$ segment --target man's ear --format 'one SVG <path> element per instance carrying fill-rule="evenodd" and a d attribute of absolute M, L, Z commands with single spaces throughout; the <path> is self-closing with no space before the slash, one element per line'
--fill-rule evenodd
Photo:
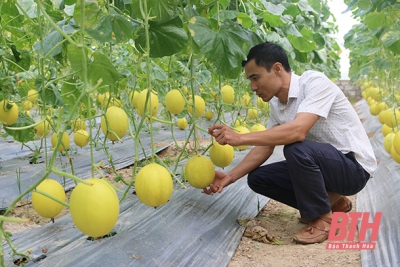
<path fill-rule="evenodd" d="M 273 69 L 276 75 L 279 75 L 280 73 L 283 69 L 283 67 L 281 63 L 279 62 L 275 62 L 273 65 Z"/>

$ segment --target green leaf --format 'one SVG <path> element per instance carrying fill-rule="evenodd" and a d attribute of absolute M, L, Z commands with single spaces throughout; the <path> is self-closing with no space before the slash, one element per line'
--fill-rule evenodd
<path fill-rule="evenodd" d="M 295 57 L 296 61 L 303 63 L 307 63 L 309 61 L 308 58 L 308 54 L 306 53 L 301 52 L 297 50 L 293 51 L 295 52 Z"/>
<path fill-rule="evenodd" d="M 308 2 L 310 5 L 316 12 L 321 13 L 322 9 L 328 9 L 329 7 L 319 0 L 308 0 Z"/>
<path fill-rule="evenodd" d="M 117 14 L 113 14 L 111 18 L 112 24 L 112 28 L 117 42 L 120 42 L 132 38 L 135 30 L 138 26 L 138 24 L 134 24 L 129 21 L 124 17 L 121 15 Z"/>
<path fill-rule="evenodd" d="M 270 2 L 264 1 L 266 0 L 262 0 L 260 1 L 265 8 L 268 12 L 274 15 L 278 15 L 278 16 L 282 15 L 282 13 L 287 9 L 281 4 L 274 4 Z"/>
<path fill-rule="evenodd" d="M 357 16 L 360 17 L 361 17 L 369 13 L 374 11 L 374 6 L 371 4 L 370 0 L 359 0 L 358 5 L 358 9 Z"/>
<path fill-rule="evenodd" d="M 315 56 L 313 62 L 316 63 L 321 63 L 326 64 L 327 62 L 327 53 L 326 49 L 322 49 L 320 50 L 315 50 L 314 53 Z"/>
<path fill-rule="evenodd" d="M 72 103 L 76 102 L 80 94 L 80 92 L 75 84 L 76 82 L 76 80 L 72 79 L 70 79 L 63 83 L 61 89 L 61 94 L 64 100 L 65 100 L 65 104 Z"/>
<path fill-rule="evenodd" d="M 369 66 L 367 66 L 361 69 L 360 70 L 358 73 L 360 75 L 366 75 L 370 74 L 371 70 L 371 67 Z"/>
<path fill-rule="evenodd" d="M 42 55 L 43 56 L 48 54 L 55 46 L 61 42 L 62 42 L 63 38 L 61 34 L 60 33 L 56 31 L 52 31 L 51 33 L 44 38 L 43 37 L 43 41 L 38 41 L 38 42 L 34 44 L 34 49 L 37 53 Z M 51 52 L 50 57 L 53 57 L 58 54 L 62 51 L 62 46 L 60 45 L 55 49 Z M 42 53 L 41 51 L 41 46 L 42 44 L 43 49 Z"/>
<path fill-rule="evenodd" d="M 180 2 L 179 0 L 146 0 L 148 15 L 150 17 L 152 17 L 152 21 L 162 21 L 170 19 L 175 16 L 179 6 Z M 132 11 L 135 16 L 143 20 L 146 19 L 142 15 L 140 5 L 141 0 L 132 0 Z"/>
<path fill-rule="evenodd" d="M 221 26 L 218 32 L 213 31 L 208 20 L 202 17 L 195 17 L 190 20 L 189 27 L 194 41 L 198 46 L 212 68 L 215 72 L 228 78 L 236 78 L 241 73 L 242 69 L 241 63 L 246 57 L 248 50 L 254 44 L 249 40 L 250 34 L 238 24 L 229 20 L 225 20 Z"/>
<path fill-rule="evenodd" d="M 106 15 L 104 15 L 99 19 L 98 23 L 94 24 L 92 28 L 87 28 L 86 31 L 91 37 L 98 41 L 103 43 L 112 41 L 112 23 L 110 17 Z"/>
<path fill-rule="evenodd" d="M 360 55 L 367 56 L 371 56 L 373 55 L 381 49 L 378 47 L 374 47 L 374 48 L 362 50 L 360 54 Z"/>
<path fill-rule="evenodd" d="M 280 20 L 281 18 L 281 20 L 285 25 L 292 21 L 293 21 L 293 16 L 289 15 L 284 15 L 282 16 L 281 16 Z"/>
<path fill-rule="evenodd" d="M 298 28 L 300 28 L 304 25 L 306 25 L 306 21 L 307 22 L 303 16 L 302 15 L 298 15 L 298 17 L 297 15 L 294 22 Z"/>
<path fill-rule="evenodd" d="M 300 32 L 303 37 L 309 40 L 313 40 L 314 38 L 314 32 L 311 30 L 305 27 L 303 27 Z"/>
<path fill-rule="evenodd" d="M 241 12 L 237 15 L 237 19 L 241 21 L 240 23 L 242 24 L 244 28 L 248 28 L 252 27 L 253 23 L 253 20 L 246 14 Z"/>
<path fill-rule="evenodd" d="M 319 33 L 315 33 L 314 32 L 313 37 L 312 39 L 316 42 L 318 46 L 322 47 L 325 46 L 326 42 L 324 38 L 324 36 Z"/>
<path fill-rule="evenodd" d="M 236 19 L 239 13 L 238 11 L 234 10 L 224 10 L 220 12 L 219 13 L 212 16 L 213 19 L 218 20 L 218 16 L 220 21 L 223 21 L 227 19 L 231 20 Z"/>
<path fill-rule="evenodd" d="M 67 47 L 67 51 L 68 61 L 70 62 L 71 68 L 75 71 L 77 71 L 77 75 L 81 78 L 83 78 L 82 75 L 82 70 L 84 66 L 83 63 L 83 59 L 86 59 L 86 63 L 88 60 L 87 53 L 87 49 L 88 48 L 84 47 L 82 52 L 82 48 L 75 47 L 74 45 L 69 44 Z"/>
<path fill-rule="evenodd" d="M 384 2 L 383 0 L 377 8 L 378 13 L 379 12 L 386 8 L 387 7 L 394 5 L 397 5 L 395 4 L 399 2 L 396 0 L 384 0 Z"/>
<path fill-rule="evenodd" d="M 114 6 L 118 8 L 119 10 L 124 11 L 125 7 L 125 1 L 123 0 L 114 0 Z"/>
<path fill-rule="evenodd" d="M 316 46 L 315 42 L 310 40 L 308 40 L 303 37 L 299 37 L 292 35 L 288 35 L 287 37 L 292 45 L 300 52 L 306 53 L 315 50 Z"/>
<path fill-rule="evenodd" d="M 297 4 L 300 10 L 307 13 L 308 12 L 318 13 L 309 5 L 309 4 L 307 0 L 300 0 Z"/>
<path fill-rule="evenodd" d="M 3 21 L 3 25 L 5 25 L 13 27 L 20 27 L 20 26 L 23 22 L 23 17 L 19 12 L 16 6 L 10 1 L 6 3 L 2 3 L 0 13 L 1 11 L 1 18 Z"/>
<path fill-rule="evenodd" d="M 392 68 L 392 66 L 391 61 L 390 61 L 386 59 L 376 58 L 375 60 L 375 64 L 378 69 L 383 70 L 388 70 Z"/>
<path fill-rule="evenodd" d="M 64 102 L 59 90 L 53 86 L 48 86 L 48 87 L 44 89 L 44 99 L 43 97 L 44 102 L 46 105 L 50 105 L 55 108 L 60 106 L 63 105 Z M 38 91 L 41 96 L 43 95 L 43 93 L 41 89 L 40 91 Z"/>
<path fill-rule="evenodd" d="M 381 39 L 385 47 L 386 47 L 393 52 L 397 54 L 400 54 L 400 31 L 390 31 L 386 33 L 381 37 Z"/>
<path fill-rule="evenodd" d="M 329 7 L 323 4 L 322 5 L 322 11 L 316 11 L 322 15 L 320 17 L 323 22 L 325 22 L 330 18 L 332 14 L 331 15 Z M 321 3 L 320 0 L 317 0 L 318 3 Z M 317 9 L 314 6 L 312 7 L 315 9 Z"/>
<path fill-rule="evenodd" d="M 19 0 L 18 3 L 21 7 L 27 14 L 29 17 L 30 18 L 37 18 L 37 9 L 38 11 L 37 4 L 33 1 L 35 0 Z"/>
<path fill-rule="evenodd" d="M 212 74 L 209 70 L 205 69 L 202 69 L 198 71 L 197 70 L 196 75 L 198 78 L 199 83 L 204 83 L 208 84 L 211 83 L 212 79 L 211 81 Z"/>
<path fill-rule="evenodd" d="M 283 47 L 286 52 L 291 52 L 293 51 L 293 47 L 290 43 L 288 39 L 286 37 L 282 37 L 278 34 L 275 32 L 267 32 L 266 35 L 266 41 L 268 41 L 276 43 Z"/>
<path fill-rule="evenodd" d="M 102 79 L 102 85 L 109 85 L 114 86 L 119 79 L 119 74 L 118 72 L 107 57 L 103 54 L 99 52 L 94 52 L 93 54 L 93 58 L 94 58 L 93 62 L 89 64 L 88 69 L 88 77 L 93 83 L 97 83 L 99 81 L 98 80 Z"/>
<path fill-rule="evenodd" d="M 68 22 L 67 24 L 63 25 L 61 25 L 62 30 L 67 34 L 72 34 L 76 31 L 79 30 L 79 26 L 78 26 L 73 18 L 71 18 Z"/>
<path fill-rule="evenodd" d="M 282 22 L 282 17 L 278 15 L 274 15 L 268 12 L 263 12 L 261 15 L 261 16 L 265 22 L 269 24 L 272 27 L 280 27 L 285 25 L 286 24 L 283 20 Z"/>
<path fill-rule="evenodd" d="M 384 26 L 386 26 L 387 23 L 385 14 L 383 13 L 385 12 L 373 12 L 375 13 L 370 13 L 365 16 L 365 23 L 369 29 L 375 29 Z"/>
<path fill-rule="evenodd" d="M 292 3 L 287 3 L 285 7 L 286 7 L 285 11 L 282 13 L 285 15 L 289 15 L 293 17 L 295 17 L 300 14 L 300 11 L 297 5 Z"/>
<path fill-rule="evenodd" d="M 103 16 L 103 13 L 98 6 L 93 0 L 89 0 L 83 1 L 84 0 L 79 0 L 76 4 L 74 11 L 73 18 L 80 28 L 85 29 L 91 29 L 95 28 Z M 84 16 L 84 25 L 82 25 L 82 21 L 81 19 L 82 15 L 85 15 Z M 84 2 L 84 11 L 83 9 L 84 14 L 83 14 L 82 13 L 82 2 Z"/>
<path fill-rule="evenodd" d="M 109 13 L 104 13 L 95 2 L 91 1 L 86 1 L 84 9 L 85 18 L 84 25 L 81 25 L 81 20 L 80 18 L 82 14 L 80 5 L 81 5 L 80 0 L 75 8 L 74 19 L 77 23 L 79 27 L 84 28 L 91 37 L 100 42 L 111 42 L 113 39 L 113 32 L 117 42 L 120 42 L 129 39 L 133 37 L 134 30 L 134 25 L 123 16 L 114 11 L 115 10 L 111 8 Z"/>
<path fill-rule="evenodd" d="M 229 2 L 229 0 L 218 0 L 218 2 L 224 7 L 222 8 L 226 8 L 228 6 Z"/>
<path fill-rule="evenodd" d="M 150 75 L 152 78 L 153 79 L 160 81 L 166 81 L 168 78 L 168 76 L 164 70 L 162 69 L 157 65 L 152 65 L 150 68 Z M 141 66 L 141 69 L 145 71 L 146 69 L 146 62 L 142 62 L 140 66 Z"/>
<path fill-rule="evenodd" d="M 297 28 L 293 23 L 290 23 L 290 24 L 285 27 L 284 26 L 285 34 L 290 35 L 288 34 L 293 35 L 298 37 L 302 37 L 302 35 Z"/>
<path fill-rule="evenodd" d="M 98 41 L 103 42 L 110 42 L 114 39 L 112 33 L 114 33 L 115 38 L 117 42 L 122 42 L 120 41 L 126 40 L 133 37 L 134 28 L 132 23 L 127 20 L 122 16 L 118 14 L 105 14 L 99 19 L 98 24 L 94 25 L 93 24 L 94 28 L 86 29 L 89 35 Z"/>
<path fill-rule="evenodd" d="M 31 63 L 31 61 L 30 52 L 26 50 L 17 50 L 15 47 L 11 46 L 11 51 L 12 49 L 13 54 L 10 54 L 7 58 L 15 64 L 9 63 L 8 65 L 8 69 L 12 71 L 19 72 L 21 72 L 28 71 L 30 67 Z"/>
<path fill-rule="evenodd" d="M 64 0 L 64 4 L 67 5 L 71 5 L 76 4 L 77 0 Z"/>
<path fill-rule="evenodd" d="M 61 93 L 62 98 L 64 101 L 64 105 L 68 106 L 73 107 L 82 93 L 82 88 L 80 88 L 75 85 L 78 82 L 74 79 L 71 79 L 62 84 Z M 86 94 L 81 100 L 80 102 L 86 106 L 87 106 L 88 100 L 89 98 Z M 82 105 L 78 105 L 78 113 L 81 113 L 82 109 Z"/>
<path fill-rule="evenodd" d="M 274 43 L 278 43 L 279 45 L 279 40 L 281 39 L 280 35 L 273 31 L 271 31 L 266 33 L 266 41 L 272 42 Z"/>
<path fill-rule="evenodd" d="M 150 56 L 154 58 L 158 57 L 169 56 L 174 54 L 182 50 L 186 46 L 188 39 L 187 34 L 183 27 L 183 24 L 179 16 L 178 16 L 169 20 L 160 22 L 149 22 L 150 27 L 149 30 L 150 52 Z M 139 32 L 136 40 L 139 51 L 144 52 L 146 45 L 146 37 L 145 30 L 142 28 Z"/>
<path fill-rule="evenodd" d="M 295 48 L 300 51 L 299 52 L 303 53 L 307 53 L 312 51 L 316 49 L 317 45 L 313 39 L 313 32 L 306 28 L 303 28 L 300 33 L 301 37 L 288 34 L 287 37 L 294 48 Z"/>
<path fill-rule="evenodd" d="M 352 10 L 357 4 L 358 0 L 352 0 L 348 3 L 346 3 L 348 6 L 346 10 L 341 13 L 345 13 Z"/>
<path fill-rule="evenodd" d="M 34 127 L 22 130 L 11 130 L 4 127 L 5 131 L 15 139 L 13 140 L 15 140 L 19 142 L 24 143 L 34 140 L 35 136 Z M 29 116 L 28 115 L 23 113 L 19 113 L 19 115 L 18 120 L 11 126 L 14 127 L 23 127 L 31 125 L 35 123 L 33 119 Z"/>

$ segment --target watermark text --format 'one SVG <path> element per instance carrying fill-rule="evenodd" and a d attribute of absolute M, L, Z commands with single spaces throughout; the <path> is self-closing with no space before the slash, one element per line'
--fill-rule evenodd
<path fill-rule="evenodd" d="M 332 218 L 331 227 L 329 232 L 328 241 L 326 245 L 326 250 L 374 250 L 376 247 L 376 243 L 378 236 L 380 223 L 382 215 L 382 212 L 376 212 L 373 222 L 370 222 L 370 212 L 351 212 L 347 213 L 341 212 L 334 212 Z M 357 241 L 355 239 L 357 231 L 357 225 L 359 220 L 361 220 Z M 369 230 L 369 237 L 367 240 L 367 232 Z"/>

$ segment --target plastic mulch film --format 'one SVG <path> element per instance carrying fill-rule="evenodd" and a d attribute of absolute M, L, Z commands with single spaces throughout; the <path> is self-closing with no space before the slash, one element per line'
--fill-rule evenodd
<path fill-rule="evenodd" d="M 370 222 L 374 221 L 373 215 L 377 212 L 382 212 L 382 214 L 376 246 L 375 250 L 361 250 L 361 254 L 362 266 L 400 266 L 400 257 L 399 253 L 400 249 L 400 215 L 399 211 L 400 205 L 400 164 L 396 163 L 386 151 L 383 145 L 384 137 L 381 131 L 381 125 L 376 116 L 372 116 L 369 112 L 369 107 L 364 99 L 356 103 L 356 109 L 367 133 L 371 136 L 370 140 L 375 152 L 375 154 L 379 162 L 377 170 L 372 179 L 370 179 L 366 186 L 357 196 L 357 211 L 366 212 L 371 212 Z"/>
<path fill-rule="evenodd" d="M 46 169 L 46 165 L 43 151 L 36 164 L 30 164 L 30 159 L 34 153 L 25 147 L 21 147 L 19 142 L 0 140 L 0 214 L 24 191 L 39 180 L 44 174 Z M 73 165 L 71 165 L 67 156 L 58 156 L 55 164 L 58 169 L 71 173 L 71 168 L 73 167 L 75 175 L 83 179 L 91 178 L 91 162 L 89 146 L 82 148 L 78 148 L 69 152 Z M 116 170 L 133 165 L 135 155 L 134 140 L 127 136 L 125 136 L 122 141 L 113 143 L 107 139 L 105 145 Z M 166 129 L 158 123 L 154 123 L 154 142 L 158 142 L 166 145 L 156 149 L 156 153 L 161 151 L 173 143 L 172 134 L 170 129 Z M 151 139 L 149 133 L 143 132 L 140 137 L 139 152 L 138 159 L 141 160 L 150 156 L 152 152 L 151 145 Z M 93 152 L 95 163 L 103 162 L 104 166 L 111 167 L 109 159 L 103 148 L 96 147 Z M 52 173 L 48 176 L 58 181 L 63 185 L 66 192 L 76 186 L 72 179 L 65 179 Z M 174 137 L 178 140 L 185 140 L 190 132 L 187 128 L 183 131 L 174 126 Z M 39 141 L 32 141 L 28 145 L 32 147 L 38 146 Z M 212 122 L 202 122 L 202 127 L 208 127 Z M 200 138 L 209 138 L 208 134 L 202 132 Z M 47 144 L 50 145 L 50 135 L 47 139 Z M 70 135 L 71 143 L 73 143 L 73 135 Z M 24 197 L 30 199 L 30 193 Z M 53 152 L 49 151 L 49 158 Z M 103 147 L 103 144 L 98 145 Z"/>
<path fill-rule="evenodd" d="M 37 164 L 29 164 L 29 159 L 26 157 L 15 157 L 2 162 L 3 168 L 1 169 L 0 190 L 0 210 L 5 209 L 9 206 L 12 201 L 33 184 L 37 182 L 44 174 L 46 170 L 46 164 L 44 161 Z M 115 143 L 107 142 L 108 152 L 112 158 L 112 161 L 117 170 L 130 165 L 134 164 L 134 144 L 133 140 L 126 137 L 122 139 L 123 143 Z M 71 151 L 70 155 L 72 159 L 75 175 L 83 179 L 91 178 L 91 161 L 89 147 L 79 149 L 75 153 Z M 56 166 L 59 170 L 63 170 L 67 172 L 71 172 L 71 165 L 67 156 L 59 156 L 56 161 Z M 49 177 L 58 181 L 63 185 L 66 192 L 76 186 L 72 179 L 64 179 L 56 175 L 51 173 Z M 142 143 L 145 148 L 144 153 L 140 148 L 138 158 L 140 161 L 151 154 L 150 138 L 141 138 Z M 94 161 L 97 163 L 103 161 L 104 166 L 110 166 L 107 156 L 102 149 L 94 152 Z M 15 145 L 6 148 L 2 147 L 0 151 L 7 151 L 8 154 L 18 151 L 21 148 Z M 166 136 L 159 135 L 160 142 L 165 141 L 171 142 L 171 138 Z M 169 144 L 160 148 L 161 150 L 167 147 Z"/>
<path fill-rule="evenodd" d="M 69 214 L 54 222 L 31 230 L 16 234 L 11 238 L 20 251 L 32 250 L 31 259 L 25 266 L 97 266 L 159 266 L 164 267 L 175 266 L 214 266 L 219 267 L 228 265 L 241 239 L 244 229 L 237 221 L 239 218 L 254 217 L 267 202 L 268 198 L 255 194 L 247 185 L 247 179 L 244 177 L 225 189 L 222 193 L 209 196 L 190 186 L 186 189 L 180 188 L 175 188 L 171 198 L 166 204 L 155 209 L 142 204 L 135 195 L 131 194 L 121 203 L 119 219 L 114 229 L 117 234 L 99 241 L 91 241 L 75 227 Z M 249 151 L 235 151 L 235 158 L 230 167 L 237 165 Z M 269 159 L 269 163 L 283 159 L 282 148 L 278 147 L 275 155 Z M 6 254 L 5 258 L 7 266 L 13 266 L 13 259 L 9 256 L 10 250 L 6 244 L 5 249 Z"/>

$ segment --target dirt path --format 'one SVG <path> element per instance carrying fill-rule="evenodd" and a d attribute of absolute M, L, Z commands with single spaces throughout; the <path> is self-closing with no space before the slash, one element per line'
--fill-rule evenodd
<path fill-rule="evenodd" d="M 271 199 L 254 220 L 257 224 L 262 225 L 268 230 L 269 235 L 274 237 L 284 244 L 280 245 L 267 244 L 262 242 L 258 242 L 248 237 L 243 236 L 235 253 L 228 267 L 283 267 L 281 266 L 289 267 L 336 266 L 340 266 L 361 267 L 361 262 L 360 251 L 355 250 L 341 251 L 337 251 L 325 250 L 326 242 L 318 244 L 306 245 L 302 245 L 296 244 L 291 241 L 293 235 L 304 227 L 305 225 L 298 222 L 299 212 L 295 209 Z M 356 205 L 356 196 L 350 196 L 353 204 L 353 211 L 355 211 Z"/>

